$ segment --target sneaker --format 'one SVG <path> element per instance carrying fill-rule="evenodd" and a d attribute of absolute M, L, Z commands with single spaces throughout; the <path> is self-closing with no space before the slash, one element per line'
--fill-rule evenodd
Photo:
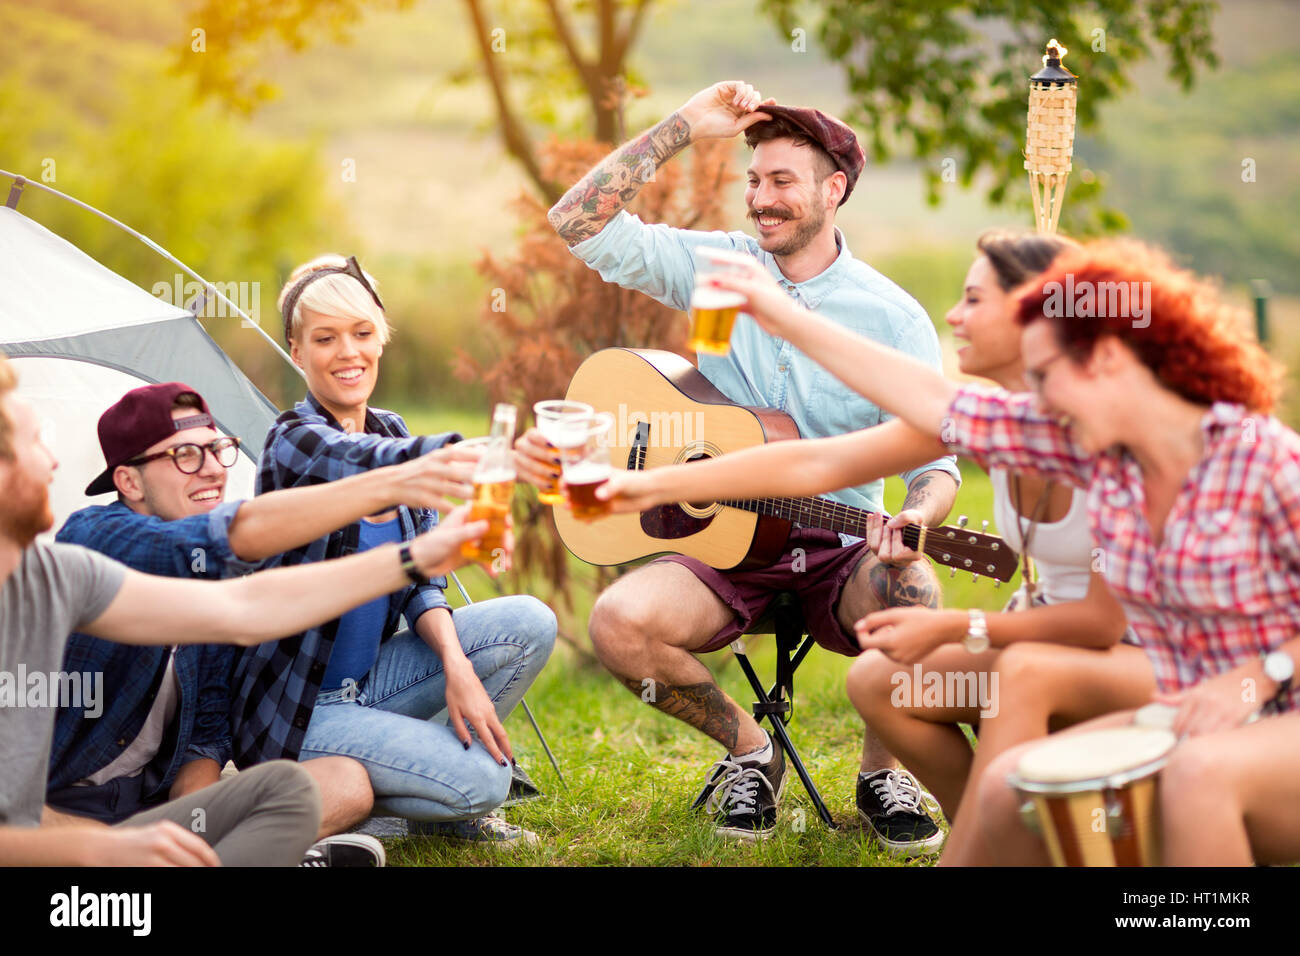
<path fill-rule="evenodd" d="M 856 790 L 856 803 L 860 817 L 866 822 L 879 844 L 891 855 L 902 857 L 926 855 L 939 851 L 945 836 L 926 810 L 939 810 L 938 803 L 933 796 L 922 788 L 911 774 L 902 769 L 882 769 L 869 774 L 859 773 Z"/>
<path fill-rule="evenodd" d="M 381 843 L 372 836 L 355 833 L 347 833 L 327 837 L 312 845 L 306 852 L 299 866 L 304 867 L 384 867 L 386 863 L 385 852 Z"/>
<path fill-rule="evenodd" d="M 434 822 L 413 820 L 409 822 L 409 833 L 414 836 L 432 836 L 512 850 L 520 846 L 530 846 L 539 844 L 538 834 L 508 822 L 497 813 L 493 812 L 478 819 Z"/>
<path fill-rule="evenodd" d="M 709 794 L 704 806 L 705 811 L 719 816 L 715 831 L 720 836 L 752 842 L 768 838 L 775 832 L 778 806 L 789 773 L 780 744 L 773 740 L 774 755 L 767 764 L 760 764 L 726 755 L 711 768 L 708 780 Z"/>

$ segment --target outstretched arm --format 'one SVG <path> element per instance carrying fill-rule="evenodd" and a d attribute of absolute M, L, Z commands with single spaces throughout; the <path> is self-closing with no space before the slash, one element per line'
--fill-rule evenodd
<path fill-rule="evenodd" d="M 662 467 L 640 472 L 618 472 L 595 492 L 597 497 L 612 500 L 615 512 L 633 512 L 672 502 L 755 498 L 769 496 L 808 496 L 859 485 L 930 462 L 946 451 L 940 443 L 896 419 L 875 427 L 833 437 L 778 442 L 742 450 L 707 461 Z"/>
<path fill-rule="evenodd" d="M 88 634 L 133 644 L 221 643 L 247 646 L 293 634 L 324 623 L 361 604 L 404 587 L 408 582 L 398 559 L 398 544 L 335 560 L 263 572 L 236 579 L 214 582 L 155 577 L 128 570 L 111 605 L 83 628 Z M 465 523 L 469 508 L 463 505 L 435 529 L 410 542 L 411 555 L 421 574 L 431 578 L 466 563 L 459 550 L 463 542 L 480 538 L 487 531 L 487 521 Z"/>
<path fill-rule="evenodd" d="M 735 291 L 747 296 L 745 309 L 767 332 L 786 340 L 867 399 L 928 435 L 939 437 L 957 386 L 935 369 L 914 358 L 840 326 L 796 304 L 780 288 L 769 272 L 755 260 L 739 272 L 714 274 L 708 281 L 716 287 Z"/>
<path fill-rule="evenodd" d="M 454 507 L 447 497 L 468 500 L 472 494 L 472 471 L 480 453 L 454 443 L 411 460 L 321 484 L 272 491 L 243 502 L 229 528 L 230 549 L 243 561 L 256 561 L 297 548 L 370 515 L 398 505 L 447 511 Z"/>
<path fill-rule="evenodd" d="M 594 236 L 653 178 L 658 168 L 692 142 L 703 138 L 730 138 L 757 122 L 771 119 L 768 114 L 754 111 L 761 105 L 760 95 L 750 85 L 736 81 L 724 81 L 697 93 L 680 109 L 644 133 L 625 144 L 605 158 L 562 197 L 549 212 L 548 219 L 559 235 L 570 247 Z"/>

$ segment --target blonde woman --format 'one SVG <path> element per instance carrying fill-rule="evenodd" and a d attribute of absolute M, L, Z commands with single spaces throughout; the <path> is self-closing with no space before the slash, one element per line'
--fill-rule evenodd
<path fill-rule="evenodd" d="M 557 627 L 553 611 L 529 596 L 504 597 L 451 611 L 444 595 L 446 578 L 426 579 L 412 568 L 409 586 L 326 624 L 243 655 L 236 672 L 234 744 L 237 758 L 249 763 L 279 757 L 298 759 L 336 754 L 354 757 L 367 768 L 379 810 L 436 825 L 422 831 L 513 846 L 537 837 L 489 814 L 507 799 L 512 779 L 513 751 L 501 722 L 522 697 L 550 655 Z M 458 434 L 412 437 L 399 414 L 369 406 L 391 330 L 373 279 L 353 259 L 326 255 L 294 270 L 279 300 L 291 357 L 306 375 L 308 394 L 272 426 L 259 465 L 257 492 L 329 481 L 431 452 L 444 456 L 448 496 L 468 498 L 473 457 L 455 451 Z M 437 522 L 436 513 L 401 507 L 355 524 L 280 556 L 279 563 L 289 565 L 320 561 L 394 542 L 403 543 Z M 445 710 L 448 723 L 432 720 Z"/>

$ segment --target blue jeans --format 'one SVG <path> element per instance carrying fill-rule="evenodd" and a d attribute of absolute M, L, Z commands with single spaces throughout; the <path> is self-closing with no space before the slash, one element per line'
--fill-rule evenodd
<path fill-rule="evenodd" d="M 511 779 L 510 769 L 497 763 L 477 739 L 467 751 L 453 730 L 438 718 L 446 709 L 446 678 L 440 657 L 414 632 L 403 629 L 381 645 L 375 664 L 356 687 L 319 693 L 299 760 L 335 755 L 355 758 L 365 766 L 373 788 L 376 810 L 414 820 L 442 821 L 475 818 L 497 808 L 507 797 Z M 502 721 L 511 712 L 540 672 L 553 649 L 557 618 L 548 606 L 529 596 L 510 596 L 455 609 L 452 618 L 463 649 Z"/>

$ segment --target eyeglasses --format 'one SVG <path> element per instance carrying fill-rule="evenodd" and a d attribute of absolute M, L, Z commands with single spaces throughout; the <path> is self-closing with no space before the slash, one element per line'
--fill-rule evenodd
<path fill-rule="evenodd" d="M 1066 357 L 1066 352 L 1059 352 L 1035 369 L 1026 368 L 1024 372 L 1024 378 L 1031 391 L 1041 393 L 1048 369 L 1058 359 Z"/>
<path fill-rule="evenodd" d="M 237 459 L 240 442 L 237 437 L 222 437 L 206 444 L 184 443 L 154 454 L 143 456 L 123 462 L 127 466 L 137 466 L 165 457 L 171 458 L 177 470 L 184 474 L 194 474 L 201 470 L 207 453 L 211 453 L 214 460 L 223 467 L 228 469 L 234 465 Z"/>

